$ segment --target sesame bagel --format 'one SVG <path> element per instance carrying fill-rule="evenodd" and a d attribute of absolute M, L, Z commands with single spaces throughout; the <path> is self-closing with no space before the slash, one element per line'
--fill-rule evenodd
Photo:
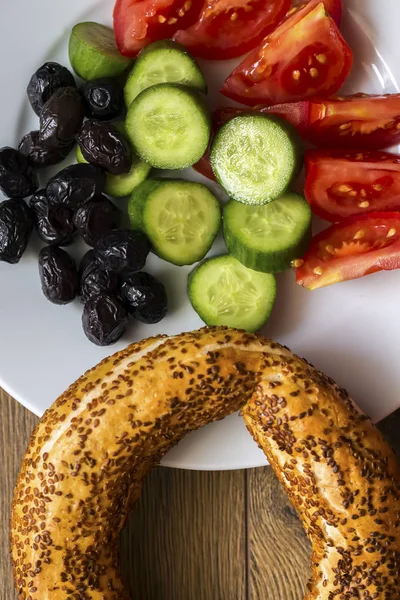
<path fill-rule="evenodd" d="M 394 600 L 400 597 L 400 506 L 399 502 L 400 470 L 392 451 L 366 417 L 360 413 L 343 390 L 285 348 L 258 336 L 223 328 L 211 328 L 171 337 L 155 337 L 131 346 L 104 361 L 81 377 L 46 411 L 33 434 L 21 468 L 14 495 L 11 523 L 11 548 L 16 586 L 22 600 L 128 600 L 118 569 L 117 539 L 147 473 L 186 433 L 241 408 L 248 428 L 267 456 L 300 515 L 313 546 L 312 575 L 306 598 L 328 600 L 353 598 Z"/>

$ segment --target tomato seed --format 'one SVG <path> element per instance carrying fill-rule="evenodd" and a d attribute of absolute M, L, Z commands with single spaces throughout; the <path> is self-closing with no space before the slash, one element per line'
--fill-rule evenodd
<path fill-rule="evenodd" d="M 355 240 L 361 239 L 365 235 L 365 231 L 363 229 L 359 229 L 361 230 L 357 231 L 353 238 Z"/>
<path fill-rule="evenodd" d="M 298 268 L 304 265 L 304 260 L 302 259 L 296 259 L 291 263 L 293 267 Z"/>
<path fill-rule="evenodd" d="M 392 228 L 388 231 L 387 235 L 388 239 L 390 237 L 393 237 L 396 233 L 396 229 L 394 228 Z"/>
<path fill-rule="evenodd" d="M 363 201 L 358 204 L 358 206 L 361 208 L 368 208 L 369 206 L 369 201 Z"/>

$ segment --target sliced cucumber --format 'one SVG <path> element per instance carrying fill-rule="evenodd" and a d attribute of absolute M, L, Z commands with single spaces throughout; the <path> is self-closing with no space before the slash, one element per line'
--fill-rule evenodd
<path fill-rule="evenodd" d="M 161 83 L 179 83 L 193 87 L 203 92 L 207 92 L 207 86 L 203 74 L 194 59 L 182 45 L 171 40 L 163 40 L 152 43 L 142 50 L 135 62 L 127 80 L 124 91 L 126 107 L 129 107 L 131 103 L 139 93 L 151 86 Z"/>
<path fill-rule="evenodd" d="M 250 206 L 232 200 L 224 207 L 223 218 L 223 232 L 228 251 L 247 267 L 261 272 L 272 273 L 285 270 L 290 267 L 291 261 L 302 256 L 305 252 L 311 238 L 311 209 L 304 197 L 295 193 L 288 193 L 263 206 Z"/>
<path fill-rule="evenodd" d="M 117 175 L 110 173 L 106 173 L 106 180 L 105 193 L 115 198 L 122 198 L 130 195 L 137 186 L 147 179 L 152 167 L 149 165 L 134 154 L 133 153 L 131 168 L 127 173 Z M 87 163 L 78 144 L 76 151 L 77 163 Z M 123 133 L 125 133 L 125 127 L 123 122 L 115 122 L 114 125 Z"/>
<path fill-rule="evenodd" d="M 202 259 L 210 249 L 219 231 L 221 220 L 221 211 L 219 203 L 215 196 L 203 184 L 176 179 L 149 179 L 135 189 L 129 202 L 128 211 L 132 227 L 142 229 L 148 236 L 156 253 L 162 258 L 176 265 L 190 265 Z"/>
<path fill-rule="evenodd" d="M 211 149 L 211 165 L 216 178 L 232 198 L 243 203 L 262 205 L 282 195 L 298 172 L 301 166 L 301 144 L 295 130 L 288 124 L 281 119 L 273 116 L 244 114 L 234 118 L 221 127 L 214 139 Z"/>
<path fill-rule="evenodd" d="M 74 26 L 71 32 L 69 43 L 69 56 L 72 67 L 77 75 L 86 80 L 90 80 L 103 77 L 116 77 L 126 70 L 132 62 L 132 60 L 121 55 L 117 47 L 112 29 L 103 25 L 93 22 L 83 22 Z"/>
<path fill-rule="evenodd" d="M 132 194 L 128 204 L 128 214 L 131 227 L 136 230 L 140 230 L 146 233 L 143 216 L 146 202 L 152 191 L 156 190 L 159 186 L 159 180 L 149 178 L 146 180 L 138 186 L 137 186 Z"/>
<path fill-rule="evenodd" d="M 269 318 L 276 298 L 276 284 L 275 277 L 271 274 L 258 272 L 247 268 L 231 255 L 224 255 L 203 261 L 189 276 L 188 291 L 192 306 L 206 324 L 210 326 L 223 325 L 252 332 L 259 330 Z"/>
<path fill-rule="evenodd" d="M 128 135 L 135 150 L 140 157 L 152 166 L 163 169 L 182 169 L 192 165 L 200 159 L 207 147 L 211 131 L 211 120 L 209 111 L 203 99 L 198 92 L 189 87 L 178 84 L 165 83 L 152 86 L 141 92 L 131 104 L 128 110 L 126 121 L 126 127 Z"/>

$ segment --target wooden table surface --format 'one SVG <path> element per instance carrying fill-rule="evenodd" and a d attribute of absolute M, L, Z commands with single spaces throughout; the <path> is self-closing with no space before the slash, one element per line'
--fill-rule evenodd
<path fill-rule="evenodd" d="M 134 509 L 128 527 L 122 535 L 121 544 L 123 571 L 134 599 L 145 600 L 302 600 L 308 571 L 309 545 L 296 514 L 289 504 L 271 469 L 267 467 L 244 471 L 216 472 L 199 472 L 160 468 L 154 470 L 145 484 L 141 499 Z M 0 465 L 0 600 L 16 600 L 8 554 L 8 525 L 12 493 L 22 456 L 37 418 L 0 389 Z M 380 425 L 382 431 L 396 449 L 400 453 L 400 410 Z"/>

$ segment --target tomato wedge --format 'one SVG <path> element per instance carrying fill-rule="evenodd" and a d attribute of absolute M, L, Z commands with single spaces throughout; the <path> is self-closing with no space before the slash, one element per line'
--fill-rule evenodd
<path fill-rule="evenodd" d="M 400 156 L 381 152 L 369 152 L 338 150 L 325 151 L 321 150 L 306 151 L 305 158 L 306 179 L 305 188 L 305 195 L 313 211 L 321 217 L 331 222 L 339 222 L 351 216 L 371 212 L 400 211 Z"/>
<path fill-rule="evenodd" d="M 207 59 L 216 60 L 232 58 L 240 56 L 256 47 L 282 20 L 290 8 L 291 0 L 229 0 L 206 0 L 198 20 L 194 25 L 185 30 L 180 30 L 175 34 L 174 39 L 182 44 L 195 56 Z"/>
<path fill-rule="evenodd" d="M 184 29 L 194 24 L 198 17 L 202 8 L 204 0 L 117 0 L 114 9 L 114 31 L 117 44 L 120 51 L 124 56 L 135 57 L 141 49 L 151 42 L 162 39 L 169 38 L 179 29 Z"/>
<path fill-rule="evenodd" d="M 304 0 L 293 0 L 292 7 L 289 11 L 287 16 L 289 17 L 301 8 L 302 8 L 306 5 L 314 7 L 318 5 L 322 1 L 324 5 L 326 10 L 335 21 L 339 28 L 340 27 L 342 18 L 342 4 L 341 0 L 308 0 L 308 2 Z"/>
<path fill-rule="evenodd" d="M 370 96 L 363 94 L 358 94 L 353 96 L 333 98 L 327 101 L 315 101 L 310 103 L 309 118 L 307 129 L 307 135 L 310 140 L 324 146 L 369 149 L 381 149 L 400 142 L 400 94 L 380 96 Z"/>
<path fill-rule="evenodd" d="M 328 95 L 336 92 L 347 77 L 352 64 L 352 51 L 345 41 L 333 19 L 329 16 L 322 2 L 313 7 L 308 4 L 296 12 L 286 20 L 254 50 L 245 58 L 226 80 L 221 90 L 223 94 L 237 101 L 250 105 L 262 103 L 269 105 L 305 99 L 315 96 Z"/>
<path fill-rule="evenodd" d="M 257 106 L 255 109 L 281 116 L 295 126 L 303 137 L 320 147 L 378 150 L 400 143 L 400 94 L 384 95 L 380 96 L 361 94 L 346 96 L 340 96 L 301 102 L 280 104 L 273 106 Z"/>
<path fill-rule="evenodd" d="M 333 225 L 313 238 L 305 256 L 301 259 L 294 261 L 297 283 L 311 290 L 319 288 L 332 284 L 361 277 L 382 270 L 391 270 L 400 268 L 400 212 L 391 213 L 371 213 L 349 218 L 341 223 Z"/>

